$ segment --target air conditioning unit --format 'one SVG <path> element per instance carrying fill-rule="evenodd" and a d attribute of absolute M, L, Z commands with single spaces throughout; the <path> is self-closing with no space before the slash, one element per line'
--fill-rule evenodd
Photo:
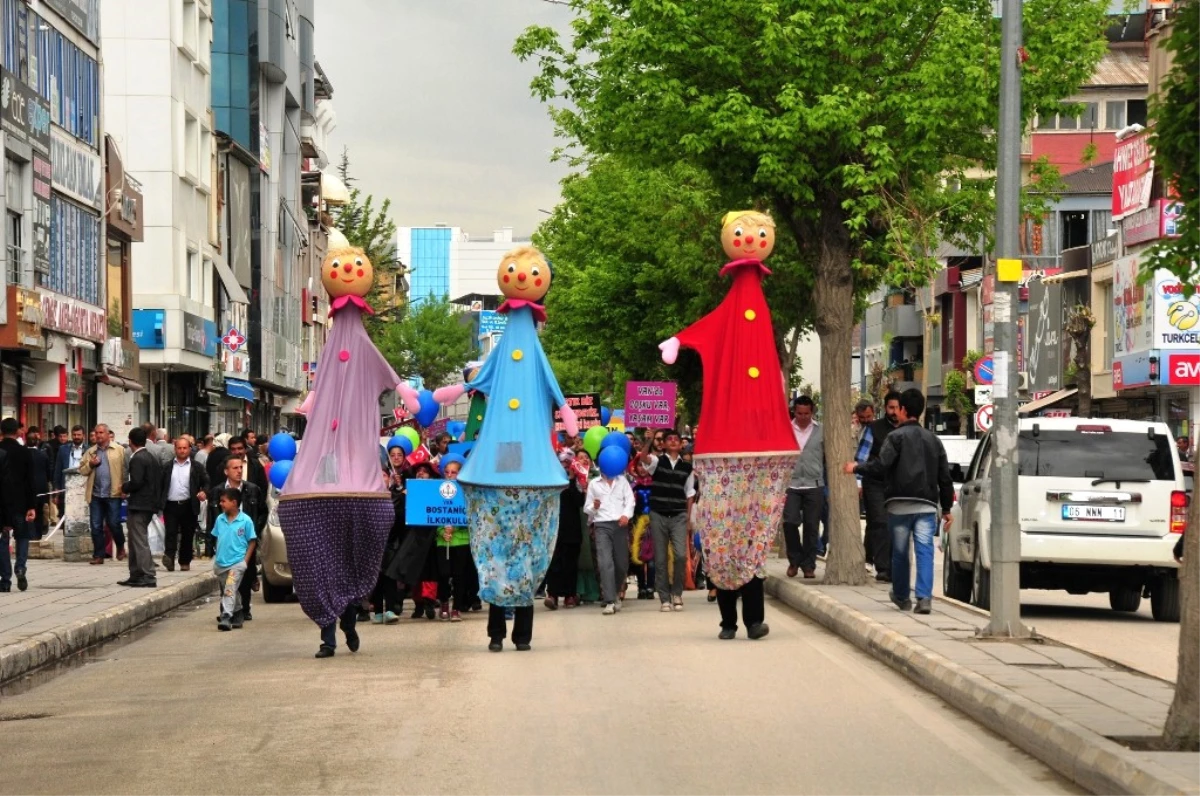
<path fill-rule="evenodd" d="M 1027 371 L 1019 372 L 1019 382 L 1018 387 L 1019 391 L 1028 391 L 1029 385 L 1029 374 Z"/>

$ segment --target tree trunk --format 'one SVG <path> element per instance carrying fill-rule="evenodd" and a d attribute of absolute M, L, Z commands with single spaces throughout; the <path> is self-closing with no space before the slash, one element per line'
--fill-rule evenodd
<path fill-rule="evenodd" d="M 832 585 L 860 585 L 866 582 L 865 554 L 859 517 L 856 481 L 841 472 L 843 464 L 853 459 L 854 442 L 849 415 L 852 409 L 850 370 L 854 316 L 853 273 L 847 236 L 839 214 L 827 211 L 824 218 L 813 297 L 815 312 L 815 325 L 820 339 L 822 414 L 826 471 L 830 500 L 830 538 L 824 583 Z"/>
<path fill-rule="evenodd" d="M 1181 613 L 1177 680 L 1174 699 L 1169 711 L 1163 735 L 1164 745 L 1169 749 L 1183 751 L 1200 751 L 1200 659 L 1200 495 L 1193 494 L 1187 533 L 1184 537 L 1184 562 L 1180 571 Z"/>
<path fill-rule="evenodd" d="M 791 329 L 791 338 L 787 345 L 783 370 L 784 376 L 785 399 L 790 400 L 791 391 L 795 385 L 792 382 L 793 375 L 795 368 L 800 332 L 798 328 Z"/>

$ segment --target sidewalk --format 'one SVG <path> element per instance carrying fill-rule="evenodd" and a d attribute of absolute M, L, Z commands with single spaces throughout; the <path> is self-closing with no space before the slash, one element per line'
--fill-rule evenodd
<path fill-rule="evenodd" d="M 872 581 L 861 587 L 821 586 L 824 564 L 819 562 L 816 580 L 786 579 L 786 561 L 769 562 L 768 593 L 848 640 L 1085 788 L 1095 793 L 1200 794 L 1200 754 L 1133 751 L 1110 739 L 1151 739 L 1160 736 L 1174 692 L 1173 684 L 1121 667 L 1101 658 L 1052 641 L 1020 643 L 976 640 L 975 629 L 986 624 L 986 617 L 972 609 L 935 597 L 932 614 L 925 616 L 900 611 L 889 601 L 888 585 Z"/>
<path fill-rule="evenodd" d="M 51 560 L 31 559 L 28 566 L 29 588 L 24 593 L 17 590 L 15 579 L 10 593 L 0 593 L 0 684 L 43 665 L 125 632 L 147 621 L 214 591 L 217 585 L 209 561 L 194 560 L 192 572 L 167 572 L 159 564 L 156 589 L 117 587 L 116 582 L 129 577 L 126 562 L 112 559 L 102 566 Z"/>

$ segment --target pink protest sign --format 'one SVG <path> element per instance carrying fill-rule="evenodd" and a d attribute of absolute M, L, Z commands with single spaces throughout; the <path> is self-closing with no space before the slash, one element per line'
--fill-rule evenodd
<path fill-rule="evenodd" d="M 674 381 L 660 382 L 629 381 L 626 386 L 625 407 L 625 428 L 672 428 L 675 423 L 675 414 L 677 391 L 677 385 Z"/>

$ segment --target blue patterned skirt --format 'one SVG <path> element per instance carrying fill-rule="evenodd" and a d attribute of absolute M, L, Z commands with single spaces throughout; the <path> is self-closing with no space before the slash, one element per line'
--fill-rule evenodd
<path fill-rule="evenodd" d="M 283 497 L 278 504 L 277 511 L 287 546 L 288 561 L 292 572 L 294 588 L 305 614 L 322 628 L 334 623 L 348 606 L 371 594 L 377 582 L 383 555 L 394 519 L 394 508 L 388 493 L 352 495 L 305 495 Z"/>
<path fill-rule="evenodd" d="M 505 607 L 533 606 L 536 589 L 546 575 L 555 545 L 559 523 L 561 487 L 488 487 L 463 483 L 470 527 L 472 553 L 479 574 L 480 598 L 487 603 Z"/>

